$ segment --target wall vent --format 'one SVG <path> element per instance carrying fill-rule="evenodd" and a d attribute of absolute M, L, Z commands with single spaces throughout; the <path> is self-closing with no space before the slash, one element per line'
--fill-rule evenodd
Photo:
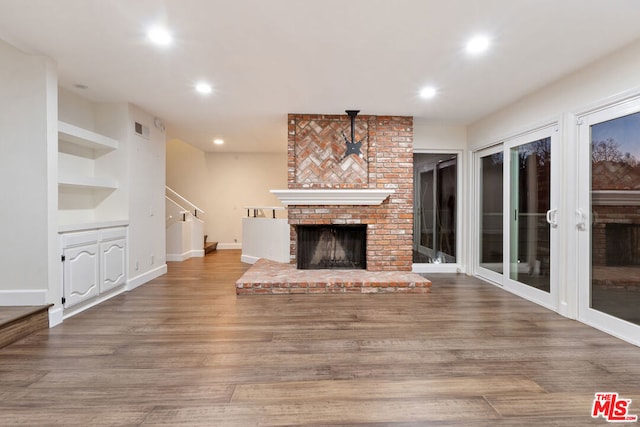
<path fill-rule="evenodd" d="M 146 139 L 149 139 L 149 127 L 142 124 L 138 122 L 135 122 L 134 126 L 134 130 L 136 134 Z"/>

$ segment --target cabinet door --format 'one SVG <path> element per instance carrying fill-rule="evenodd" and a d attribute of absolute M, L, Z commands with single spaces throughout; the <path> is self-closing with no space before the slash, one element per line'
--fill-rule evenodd
<path fill-rule="evenodd" d="M 93 244 L 85 245 L 69 248 L 65 248 L 63 252 L 65 259 L 63 270 L 64 280 L 64 290 L 65 302 L 64 307 L 66 308 L 85 300 L 98 295 L 99 291 L 98 280 L 98 244 L 94 243 Z"/>
<path fill-rule="evenodd" d="M 104 242 L 100 243 L 101 263 L 100 288 L 100 292 L 104 292 L 117 286 L 125 283 L 126 239 L 119 239 L 112 241 Z"/>

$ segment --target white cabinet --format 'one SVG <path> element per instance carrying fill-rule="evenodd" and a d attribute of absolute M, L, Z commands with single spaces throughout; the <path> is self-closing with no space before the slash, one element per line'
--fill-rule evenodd
<path fill-rule="evenodd" d="M 109 228 L 72 232 L 60 234 L 63 258 L 63 288 L 64 308 L 68 308 L 80 303 L 96 298 L 126 283 L 126 227 L 114 227 Z"/>
<path fill-rule="evenodd" d="M 126 238 L 123 227 L 117 229 L 105 230 L 102 234 L 102 238 L 100 244 L 100 292 L 103 293 L 125 283 L 126 279 Z"/>

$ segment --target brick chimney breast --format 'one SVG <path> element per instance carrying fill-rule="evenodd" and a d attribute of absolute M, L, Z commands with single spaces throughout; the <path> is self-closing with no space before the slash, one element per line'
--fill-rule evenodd
<path fill-rule="evenodd" d="M 380 116 L 360 115 L 355 118 L 355 140 L 362 143 L 360 150 L 362 156 L 352 154 L 345 157 L 346 147 L 345 136 L 350 139 L 350 118 L 346 115 L 289 114 L 288 119 L 288 189 L 379 189 L 393 190 L 393 194 L 378 205 L 290 205 L 288 210 L 291 238 L 291 262 L 296 263 L 296 225 L 331 224 L 367 224 L 366 266 L 369 271 L 410 271 L 412 267 L 413 219 L 413 118 L 402 116 Z"/>

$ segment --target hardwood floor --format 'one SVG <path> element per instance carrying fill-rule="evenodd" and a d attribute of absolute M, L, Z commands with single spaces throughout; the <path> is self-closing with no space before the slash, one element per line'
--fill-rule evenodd
<path fill-rule="evenodd" d="M 606 425 L 606 420 L 590 418 L 594 392 L 616 392 L 632 401 L 629 413 L 640 415 L 640 349 L 577 322 L 565 318 L 476 279 L 457 275 L 429 275 L 434 284 L 430 293 L 407 295 L 273 295 L 236 297 L 234 283 L 249 266 L 241 263 L 239 251 L 218 251 L 207 256 L 169 265 L 169 274 L 67 320 L 63 324 L 0 349 L 0 425 L 60 426 L 156 426 L 345 425 L 368 426 L 437 426 Z"/>

